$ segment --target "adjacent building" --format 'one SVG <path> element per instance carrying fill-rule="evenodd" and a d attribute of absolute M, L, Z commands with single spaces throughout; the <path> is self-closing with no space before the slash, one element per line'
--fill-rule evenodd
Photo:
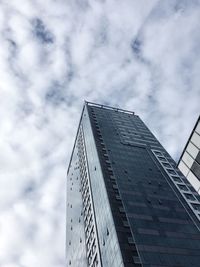
<path fill-rule="evenodd" d="M 132 112 L 93 103 L 85 102 L 82 113 L 69 165 L 67 176 L 67 222 L 66 245 L 67 266 L 80 267 L 135 267 L 200 267 L 200 196 L 177 167 L 174 161 L 138 116 Z"/>
<path fill-rule="evenodd" d="M 182 154 L 178 163 L 178 167 L 193 186 L 198 193 L 200 194 L 200 117 L 199 117 L 191 134 L 184 149 Z"/>

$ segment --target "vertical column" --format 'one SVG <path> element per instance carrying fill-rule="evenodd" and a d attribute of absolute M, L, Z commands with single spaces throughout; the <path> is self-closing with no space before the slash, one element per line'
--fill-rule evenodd
<path fill-rule="evenodd" d="M 80 126 L 80 128 L 78 138 L 78 153 L 80 170 L 81 182 L 82 201 L 83 203 L 83 212 L 85 229 L 86 247 L 88 263 L 88 266 L 91 267 L 101 266 L 100 254 L 99 249 L 97 237 L 97 231 L 95 223 L 94 210 L 92 199 L 92 195 L 90 185 L 89 175 L 87 163 L 87 158 L 85 146 L 84 142 L 84 138 L 82 126 Z"/>

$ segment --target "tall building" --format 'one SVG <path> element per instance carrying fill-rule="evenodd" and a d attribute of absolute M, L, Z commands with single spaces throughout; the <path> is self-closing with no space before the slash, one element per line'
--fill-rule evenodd
<path fill-rule="evenodd" d="M 192 267 L 200 267 L 200 197 L 188 181 L 179 170 L 174 161 L 138 116 L 131 112 L 124 110 L 96 104 L 85 102 L 78 129 L 68 170 L 67 183 L 67 225 L 66 244 L 67 266 L 80 267 L 92 267 L 96 266 L 111 267 Z"/>
<path fill-rule="evenodd" d="M 200 194 L 200 117 L 199 117 L 191 134 L 184 149 L 182 154 L 178 163 L 178 167 L 193 186 L 198 193 Z"/>

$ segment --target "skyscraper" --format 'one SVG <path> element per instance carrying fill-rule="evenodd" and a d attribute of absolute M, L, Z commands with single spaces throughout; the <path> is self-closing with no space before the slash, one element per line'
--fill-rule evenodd
<path fill-rule="evenodd" d="M 139 117 L 132 112 L 106 106 L 85 102 L 80 121 L 68 169 L 67 184 L 67 223 L 66 244 L 67 266 L 80 267 L 96 266 L 111 267 L 132 267 L 136 266 L 149 267 L 200 267 L 200 197 L 188 181 L 177 168 L 176 164 Z"/>
<path fill-rule="evenodd" d="M 178 167 L 200 195 L 200 117 L 199 117 L 189 138 L 185 147 L 178 163 Z"/>

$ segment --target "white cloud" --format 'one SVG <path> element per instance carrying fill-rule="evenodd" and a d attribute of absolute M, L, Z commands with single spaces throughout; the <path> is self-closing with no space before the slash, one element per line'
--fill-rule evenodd
<path fill-rule="evenodd" d="M 132 110 L 141 116 L 173 157 L 178 158 L 199 113 L 200 92 L 199 85 L 200 70 L 199 43 L 200 36 L 199 29 L 200 10 L 198 1 L 156 1 L 139 1 L 135 0 L 119 1 L 70 0 L 46 1 L 32 0 L 22 1 L 17 0 L 0 2 L 0 111 L 1 116 L 0 127 L 1 136 L 0 175 L 0 210 L 2 214 L 0 221 L 0 267 L 24 267 L 41 266 L 58 267 L 65 266 L 65 194 L 64 190 L 67 167 L 84 98 L 101 103 L 105 102 Z"/>

